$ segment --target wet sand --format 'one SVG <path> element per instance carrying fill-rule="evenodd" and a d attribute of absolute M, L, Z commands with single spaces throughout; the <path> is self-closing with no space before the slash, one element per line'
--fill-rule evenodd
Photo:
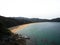
<path fill-rule="evenodd" d="M 28 25 L 29 27 L 29 24 L 25 24 L 23 25 L 15 26 L 8 29 L 12 31 L 11 32 L 15 33 L 16 31 L 26 28 Z"/>

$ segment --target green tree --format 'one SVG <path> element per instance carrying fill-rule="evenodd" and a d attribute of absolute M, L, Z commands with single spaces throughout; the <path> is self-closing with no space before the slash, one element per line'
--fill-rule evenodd
<path fill-rule="evenodd" d="M 6 35 L 8 36 L 11 35 L 11 34 L 10 30 L 7 29 L 1 21 L 0 23 L 0 38 L 1 38 Z"/>

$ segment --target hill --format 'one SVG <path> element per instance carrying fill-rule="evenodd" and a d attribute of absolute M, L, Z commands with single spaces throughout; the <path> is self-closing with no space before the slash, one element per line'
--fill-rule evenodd
<path fill-rule="evenodd" d="M 19 25 L 31 23 L 40 22 L 60 22 L 60 18 L 50 19 L 52 20 L 44 19 L 34 18 L 30 18 L 18 17 L 8 17 L 0 16 L 0 22 L 4 24 L 5 26 L 9 28 L 10 27 L 16 26 Z"/>
<path fill-rule="evenodd" d="M 40 22 L 60 22 L 60 18 L 56 18 L 49 20 L 50 19 L 46 19 L 34 18 L 30 18 L 18 17 L 12 17 L 15 19 L 19 21 L 23 20 L 21 21 L 26 22 L 30 22 L 28 23 L 33 22 L 31 23 Z"/>

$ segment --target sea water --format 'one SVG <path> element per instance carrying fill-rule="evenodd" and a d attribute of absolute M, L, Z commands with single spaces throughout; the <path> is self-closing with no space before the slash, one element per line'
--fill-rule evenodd
<path fill-rule="evenodd" d="M 27 45 L 60 45 L 60 22 L 43 22 L 41 23 L 35 23 L 31 24 L 25 28 L 18 31 L 15 33 L 22 34 L 24 36 L 26 36 L 30 38 L 30 40 L 27 39 Z"/>

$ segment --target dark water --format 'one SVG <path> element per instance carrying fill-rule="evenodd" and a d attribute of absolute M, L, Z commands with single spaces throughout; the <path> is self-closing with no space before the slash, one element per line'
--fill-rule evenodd
<path fill-rule="evenodd" d="M 19 34 L 23 34 L 21 35 L 26 36 L 30 37 L 30 40 L 27 40 L 27 45 L 60 45 L 60 23 L 54 22 L 43 22 L 45 23 L 41 23 L 31 24 L 27 27 L 19 31 L 16 32 Z"/>

